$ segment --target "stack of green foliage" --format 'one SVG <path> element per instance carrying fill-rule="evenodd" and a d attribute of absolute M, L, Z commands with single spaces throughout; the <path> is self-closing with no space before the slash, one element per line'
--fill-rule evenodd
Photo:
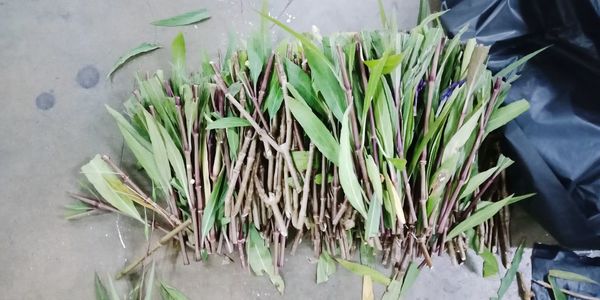
<path fill-rule="evenodd" d="M 327 37 L 300 34 L 263 13 L 263 29 L 248 40 L 245 47 L 231 46 L 221 61 L 204 60 L 201 70 L 190 73 L 186 68 L 186 48 L 181 34 L 172 43 L 173 69 L 170 78 L 161 71 L 139 78 L 132 98 L 125 103 L 125 116 L 108 107 L 128 147 L 148 179 L 139 186 L 107 156 L 97 156 L 81 169 L 92 186 L 93 196 L 77 196 L 83 203 L 71 208 L 82 213 L 98 210 L 115 211 L 166 232 L 159 242 L 120 274 L 131 272 L 158 248 L 175 240 L 187 262 L 188 248 L 199 261 L 211 254 L 238 252 L 242 266 L 248 266 L 257 274 L 265 273 L 282 293 L 285 286 L 279 270 L 289 249 L 293 253 L 303 237 L 309 238 L 319 260 L 317 282 L 325 281 L 335 271 L 335 262 L 388 286 L 388 297 L 397 297 L 413 279 L 419 266 L 430 265 L 433 253 L 463 254 L 480 230 L 472 230 L 487 221 L 507 205 L 526 198 L 511 196 L 491 202 L 491 185 L 513 161 L 501 155 L 493 167 L 479 170 L 479 153 L 489 134 L 529 108 L 525 99 L 502 106 L 518 67 L 531 57 L 527 56 L 494 75 L 486 67 L 488 49 L 471 40 L 461 44 L 460 34 L 450 39 L 434 24 L 439 14 L 431 15 L 409 32 L 400 32 L 382 13 L 383 31 L 335 34 Z M 362 264 L 351 262 L 357 249 L 363 257 L 381 254 L 383 264 L 394 268 L 391 279 Z M 272 21 L 295 38 L 272 47 L 265 22 Z"/>

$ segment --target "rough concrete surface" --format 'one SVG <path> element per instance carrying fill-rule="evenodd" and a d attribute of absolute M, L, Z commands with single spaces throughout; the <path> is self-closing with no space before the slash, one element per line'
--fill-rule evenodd
<path fill-rule="evenodd" d="M 130 260 L 140 255 L 146 245 L 142 227 L 116 215 L 102 215 L 71 222 L 62 219 L 62 206 L 72 201 L 65 192 L 79 190 L 79 167 L 97 153 L 105 153 L 121 159 L 123 142 L 110 116 L 106 113 L 105 104 L 119 109 L 131 91 L 135 72 L 151 72 L 158 68 L 169 69 L 169 42 L 180 31 L 184 32 L 187 41 L 189 66 L 198 66 L 202 49 L 215 56 L 217 49 L 225 49 L 229 31 L 243 36 L 254 29 L 259 20 L 253 9 L 259 6 L 255 1 L 228 1 L 148 0 L 144 1 L 0 0 L 0 100 L 2 104 L 0 115 L 0 226 L 0 299 L 93 299 L 93 273 L 114 274 Z M 169 252 L 159 254 L 158 276 L 181 290 L 192 299 L 359 299 L 362 279 L 344 270 L 339 270 L 329 282 L 317 286 L 314 281 L 316 265 L 308 247 L 304 246 L 295 257 L 289 256 L 282 274 L 286 282 L 286 296 L 280 296 L 266 278 L 253 276 L 235 264 L 223 264 L 220 258 L 213 258 L 207 264 L 197 263 L 185 266 Z M 292 1 L 272 0 L 270 12 L 300 31 L 309 31 L 314 23 L 324 33 L 379 28 L 379 19 L 376 1 Z M 483 279 L 477 262 L 464 266 L 452 266 L 446 257 L 437 257 L 434 270 L 424 270 L 407 299 L 488 299 L 499 286 L 499 276 Z M 149 22 L 202 7 L 209 8 L 213 18 L 195 26 L 176 28 L 152 27 Z M 145 41 L 160 43 L 167 48 L 138 58 L 116 73 L 112 82 L 106 79 L 106 74 L 121 54 Z M 395 12 L 400 28 L 410 28 L 415 24 L 418 0 L 385 1 L 388 13 Z M 505 298 L 517 299 L 516 285 Z M 128 282 L 118 281 L 118 287 L 124 290 Z M 521 217 L 526 227 L 531 225 L 526 217 Z M 130 158 L 125 150 L 124 163 Z M 526 261 L 520 268 L 529 269 Z M 287 36 L 279 31 L 276 37 Z"/>

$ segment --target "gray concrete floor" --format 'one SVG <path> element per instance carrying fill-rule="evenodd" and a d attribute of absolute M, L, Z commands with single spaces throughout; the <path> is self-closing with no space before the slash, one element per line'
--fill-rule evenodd
<path fill-rule="evenodd" d="M 189 66 L 197 66 L 202 48 L 212 55 L 226 47 L 228 31 L 243 36 L 254 29 L 259 20 L 252 8 L 258 6 L 256 1 L 228 1 L 148 0 L 144 1 L 0 0 L 0 96 L 2 107 L 0 114 L 0 193 L 2 201 L 0 212 L 0 299 L 93 299 L 93 273 L 113 274 L 129 260 L 140 254 L 145 244 L 141 227 L 115 215 L 101 215 L 69 223 L 62 219 L 62 206 L 72 201 L 65 192 L 78 190 L 79 167 L 97 153 L 106 153 L 115 157 L 121 157 L 122 141 L 116 127 L 104 108 L 105 103 L 118 109 L 133 87 L 133 73 L 140 71 L 152 71 L 158 68 L 168 69 L 170 40 L 180 31 L 184 32 L 187 41 Z M 343 298 L 356 299 L 360 297 L 361 279 L 341 269 L 330 281 L 317 287 L 314 282 L 316 266 L 307 247 L 302 247 L 300 253 L 288 260 L 283 272 L 287 287 L 284 297 L 278 295 L 267 279 L 253 276 L 235 264 L 224 264 L 217 257 L 206 264 L 182 265 L 168 253 L 160 253 L 159 277 L 184 291 L 191 299 L 332 299 Z M 314 23 L 324 33 L 379 28 L 379 20 L 376 1 L 282 1 L 272 0 L 271 13 L 300 31 L 308 31 Z M 494 293 L 499 283 L 499 277 L 482 279 L 476 267 L 452 266 L 446 257 L 438 257 L 433 270 L 423 271 L 407 299 L 486 299 Z M 201 7 L 208 7 L 213 17 L 207 22 L 183 28 L 159 28 L 148 25 L 151 21 Z M 161 43 L 168 48 L 137 59 L 118 72 L 111 83 L 104 77 L 121 53 L 145 41 Z M 396 11 L 400 28 L 410 28 L 415 24 L 418 0 L 386 1 L 388 12 Z M 529 235 L 530 241 L 544 239 L 544 231 L 529 228 L 539 228 L 522 215 L 516 219 L 520 225 L 517 234 Z M 517 299 L 516 287 L 513 286 L 506 299 Z M 125 288 L 127 282 L 119 282 L 119 288 Z M 530 268 L 526 262 L 520 267 L 525 270 Z"/>

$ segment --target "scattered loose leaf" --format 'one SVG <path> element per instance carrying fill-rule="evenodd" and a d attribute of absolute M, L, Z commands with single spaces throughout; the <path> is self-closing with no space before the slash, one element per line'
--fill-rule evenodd
<path fill-rule="evenodd" d="M 391 280 L 386 276 L 374 269 L 357 263 L 345 260 L 340 258 L 336 258 L 337 262 L 345 268 L 350 271 L 356 274 L 363 276 L 369 276 L 375 281 L 382 284 L 386 285 L 386 286 L 390 284 Z"/>
<path fill-rule="evenodd" d="M 328 251 L 323 251 L 320 256 L 317 265 L 317 284 L 325 282 L 329 280 L 330 276 L 334 274 L 336 270 L 335 261 L 327 252 Z"/>
<path fill-rule="evenodd" d="M 188 299 L 182 292 L 171 286 L 170 286 L 163 282 L 161 282 L 160 285 L 161 295 L 163 300 L 188 300 Z"/>
<path fill-rule="evenodd" d="M 172 17 L 152 22 L 151 24 L 157 26 L 173 27 L 178 26 L 183 26 L 192 24 L 200 22 L 206 20 L 210 18 L 210 14 L 209 14 L 207 9 L 200 9 L 198 10 L 192 11 L 185 13 Z"/>
<path fill-rule="evenodd" d="M 256 275 L 262 276 L 266 272 L 271 281 L 278 291 L 283 294 L 285 287 L 282 277 L 275 272 L 271 255 L 264 241 L 256 229 L 250 225 L 249 230 L 247 246 L 248 260 L 250 266 Z"/>
<path fill-rule="evenodd" d="M 488 277 L 497 274 L 499 270 L 498 263 L 496 257 L 489 249 L 485 248 L 482 253 L 478 254 L 483 258 L 483 278 Z"/>
<path fill-rule="evenodd" d="M 121 67 L 127 62 L 133 58 L 139 55 L 153 51 L 162 47 L 157 44 L 149 43 L 145 42 L 130 50 L 119 58 L 110 71 L 107 75 L 107 78 L 110 78 L 114 72 L 118 70 Z"/>

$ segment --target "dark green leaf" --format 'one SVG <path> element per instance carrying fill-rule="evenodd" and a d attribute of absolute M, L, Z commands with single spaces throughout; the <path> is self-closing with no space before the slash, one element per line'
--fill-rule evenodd
<path fill-rule="evenodd" d="M 291 97 L 286 97 L 286 102 L 291 112 L 296 120 L 301 126 L 320 152 L 330 161 L 337 165 L 338 163 L 339 149 L 340 147 L 330 132 L 321 121 L 311 110 L 307 105 Z"/>
<path fill-rule="evenodd" d="M 522 242 L 517 249 L 515 253 L 510 266 L 501 281 L 500 286 L 497 292 L 497 300 L 501 300 L 513 281 L 515 277 L 520 263 L 522 258 L 524 246 Z"/>
<path fill-rule="evenodd" d="M 157 44 L 149 43 L 145 42 L 130 50 L 125 54 L 119 58 L 110 71 L 107 75 L 107 78 L 110 78 L 112 74 L 127 62 L 131 59 L 135 57 L 144 53 L 150 52 L 155 50 L 161 48 L 161 46 Z"/>
<path fill-rule="evenodd" d="M 470 228 L 472 228 L 484 222 L 492 217 L 505 206 L 509 205 L 533 196 L 533 194 L 527 194 L 520 196 L 515 197 L 512 195 L 507 197 L 499 201 L 493 203 L 475 211 L 473 214 L 463 221 L 455 226 L 448 234 L 446 240 L 449 240 Z"/>
<path fill-rule="evenodd" d="M 191 11 L 186 13 L 169 18 L 159 20 L 151 23 L 152 25 L 159 26 L 171 27 L 178 26 L 183 26 L 192 24 L 200 22 L 210 18 L 210 14 L 208 13 L 207 9 L 201 9 L 199 10 Z"/>

